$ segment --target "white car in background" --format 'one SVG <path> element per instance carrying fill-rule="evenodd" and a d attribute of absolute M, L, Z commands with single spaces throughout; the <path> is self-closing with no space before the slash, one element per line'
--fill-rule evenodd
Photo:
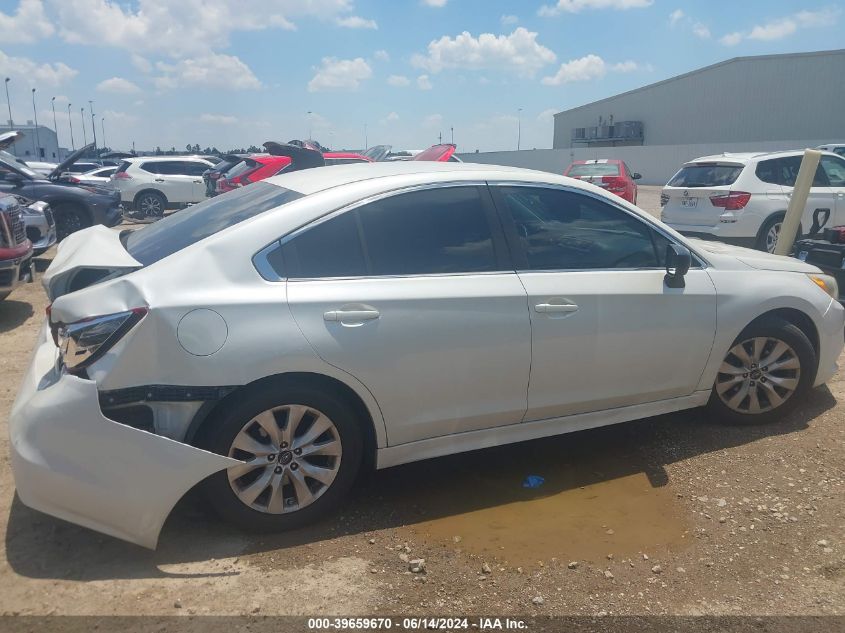
<path fill-rule="evenodd" d="M 206 200 L 206 188 L 203 178 L 203 173 L 215 164 L 211 161 L 201 157 L 181 156 L 132 157 L 122 160 L 116 171 L 111 177 L 111 185 L 120 191 L 122 202 L 147 217 L 161 217 L 166 209 L 178 208 Z"/>
<path fill-rule="evenodd" d="M 173 505 L 200 481 L 205 502 L 223 517 L 247 529 L 278 530 L 305 525 L 341 504 L 363 463 L 379 467 L 560 434 L 706 405 L 718 421 L 747 424 L 777 421 L 834 373 L 843 344 L 844 319 L 835 280 L 802 261 L 682 237 L 643 211 L 594 185 L 552 174 L 496 166 L 411 161 L 306 169 L 251 184 L 127 234 L 96 226 L 67 237 L 43 278 L 52 306 L 10 416 L 11 461 L 19 497 L 29 507 L 152 548 Z"/>
<path fill-rule="evenodd" d="M 68 176 L 70 182 L 82 184 L 95 184 L 105 186 L 111 186 L 111 176 L 117 171 L 118 167 L 114 166 L 102 166 L 86 172 Z"/>
<path fill-rule="evenodd" d="M 845 157 L 845 143 L 833 143 L 819 146 L 816 149 L 823 151 L 831 152 L 843 157 Z"/>
<path fill-rule="evenodd" d="M 684 235 L 713 239 L 773 252 L 778 238 L 804 152 L 795 150 L 772 153 L 729 153 L 699 158 L 685 164 L 670 180 L 661 192 L 662 221 Z M 827 218 L 826 227 L 845 224 L 845 158 L 829 152 L 824 152 L 802 217 L 799 235 L 812 232 L 814 219 L 821 221 Z"/>

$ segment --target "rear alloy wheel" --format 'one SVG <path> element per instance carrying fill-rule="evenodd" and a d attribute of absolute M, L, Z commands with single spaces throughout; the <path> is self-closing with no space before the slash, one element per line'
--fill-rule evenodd
<path fill-rule="evenodd" d="M 768 219 L 762 227 L 758 236 L 756 245 L 756 249 L 770 253 L 774 253 L 782 229 L 783 219 L 782 215 L 777 215 Z M 800 228 L 798 234 L 800 237 Z"/>
<path fill-rule="evenodd" d="M 330 393 L 320 392 L 312 388 L 275 385 L 244 394 L 237 401 L 248 405 L 232 406 L 213 421 L 202 445 L 212 451 L 242 461 L 242 464 L 214 474 L 202 483 L 203 495 L 219 515 L 246 530 L 277 531 L 299 527 L 313 521 L 337 507 L 354 481 L 360 466 L 363 448 L 362 434 L 351 408 L 341 399 Z"/>
<path fill-rule="evenodd" d="M 159 218 L 163 217 L 166 206 L 166 200 L 162 194 L 155 192 L 144 192 L 137 197 L 135 201 L 135 209 L 144 217 L 155 218 Z"/>
<path fill-rule="evenodd" d="M 57 241 L 63 240 L 70 234 L 90 226 L 90 222 L 86 213 L 78 206 L 74 204 L 62 203 L 58 203 L 53 208 L 53 213 L 55 222 Z"/>
<path fill-rule="evenodd" d="M 748 327 L 738 338 L 728 352 L 719 368 L 709 405 L 710 409 L 719 417 L 729 422 L 745 424 L 770 422 L 788 413 L 809 389 L 815 374 L 816 355 L 814 349 L 801 330 L 786 321 L 773 318 Z"/>

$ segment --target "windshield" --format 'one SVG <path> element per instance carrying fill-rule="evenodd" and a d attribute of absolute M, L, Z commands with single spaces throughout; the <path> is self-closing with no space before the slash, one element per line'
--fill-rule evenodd
<path fill-rule="evenodd" d="M 0 159 L 11 167 L 32 178 L 39 178 L 38 174 L 26 165 L 20 163 L 17 158 L 4 150 L 0 150 Z"/>
<path fill-rule="evenodd" d="M 147 266 L 202 240 L 262 213 L 301 198 L 303 194 L 267 183 L 258 183 L 209 200 L 175 213 L 142 229 L 134 231 L 122 238 L 126 250 L 142 265 Z"/>
<path fill-rule="evenodd" d="M 224 173 L 224 177 L 228 179 L 234 178 L 242 175 L 255 168 L 258 164 L 254 161 L 248 160 L 242 160 Z"/>
<path fill-rule="evenodd" d="M 616 176 L 620 175 L 618 164 L 604 163 L 592 163 L 588 164 L 575 164 L 571 165 L 567 175 L 571 177 L 589 177 Z"/>
<path fill-rule="evenodd" d="M 702 187 L 727 186 L 733 184 L 743 170 L 743 165 L 707 164 L 685 165 L 669 182 L 667 186 L 674 187 L 685 187 L 689 188 Z"/>

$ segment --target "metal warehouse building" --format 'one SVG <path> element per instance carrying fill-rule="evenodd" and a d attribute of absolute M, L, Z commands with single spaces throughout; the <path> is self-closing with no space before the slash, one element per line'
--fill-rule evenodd
<path fill-rule="evenodd" d="M 827 142 L 845 140 L 845 50 L 735 58 L 556 114 L 554 118 L 553 150 L 536 150 L 532 152 L 506 152 L 465 155 L 463 159 L 490 162 L 494 154 L 511 154 L 506 163 L 560 172 L 573 159 L 598 158 L 620 158 L 628 162 L 632 170 L 643 173 L 643 183 L 664 184 L 683 162 L 699 156 L 724 152 L 759 151 L 812 147 Z"/>

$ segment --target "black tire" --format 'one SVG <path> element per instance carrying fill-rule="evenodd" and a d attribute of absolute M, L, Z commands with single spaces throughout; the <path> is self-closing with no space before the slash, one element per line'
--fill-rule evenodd
<path fill-rule="evenodd" d="M 196 445 L 217 454 L 228 455 L 233 442 L 245 424 L 264 411 L 289 404 L 297 404 L 312 407 L 326 415 L 337 430 L 342 448 L 339 467 L 333 481 L 317 499 L 301 509 L 286 514 L 272 514 L 254 509 L 238 498 L 230 484 L 227 471 L 216 472 L 201 483 L 199 491 L 217 515 L 244 530 L 263 532 L 278 532 L 302 527 L 335 510 L 341 503 L 356 479 L 362 461 L 363 449 L 363 436 L 361 427 L 353 408 L 345 400 L 334 393 L 324 391 L 305 385 L 286 384 L 280 381 L 269 381 L 246 390 L 209 419 L 201 430 Z"/>
<path fill-rule="evenodd" d="M 167 206 L 167 200 L 165 196 L 159 192 L 149 190 L 140 192 L 135 198 L 133 204 L 134 209 L 140 214 L 145 217 L 154 218 L 159 218 L 163 217 Z"/>
<path fill-rule="evenodd" d="M 759 231 L 755 243 L 754 248 L 761 251 L 773 253 L 774 249 L 769 250 L 768 243 L 768 236 L 771 229 L 775 226 L 783 223 L 785 213 L 775 213 L 764 222 Z M 797 235 L 799 239 L 801 235 L 800 225 Z M 779 230 L 776 232 L 779 234 Z"/>
<path fill-rule="evenodd" d="M 711 417 L 714 421 L 727 424 L 746 425 L 764 424 L 778 421 L 788 414 L 804 399 L 814 383 L 818 364 L 816 352 L 806 335 L 796 326 L 780 318 L 774 317 L 767 317 L 751 324 L 743 330 L 731 346 L 731 349 L 743 342 L 755 338 L 770 338 L 787 344 L 792 350 L 799 363 L 798 385 L 781 404 L 759 413 L 743 413 L 728 406 L 716 390 L 721 380 L 727 379 L 728 375 L 720 373 L 712 390 L 707 407 Z M 794 370 L 786 370 L 776 373 L 780 377 L 795 377 Z M 729 350 L 725 357 L 731 356 Z"/>
<path fill-rule="evenodd" d="M 77 231 L 91 226 L 91 221 L 89 215 L 81 206 L 72 203 L 60 202 L 53 205 L 53 213 L 56 226 L 57 241 L 61 241 L 71 234 Z"/>

